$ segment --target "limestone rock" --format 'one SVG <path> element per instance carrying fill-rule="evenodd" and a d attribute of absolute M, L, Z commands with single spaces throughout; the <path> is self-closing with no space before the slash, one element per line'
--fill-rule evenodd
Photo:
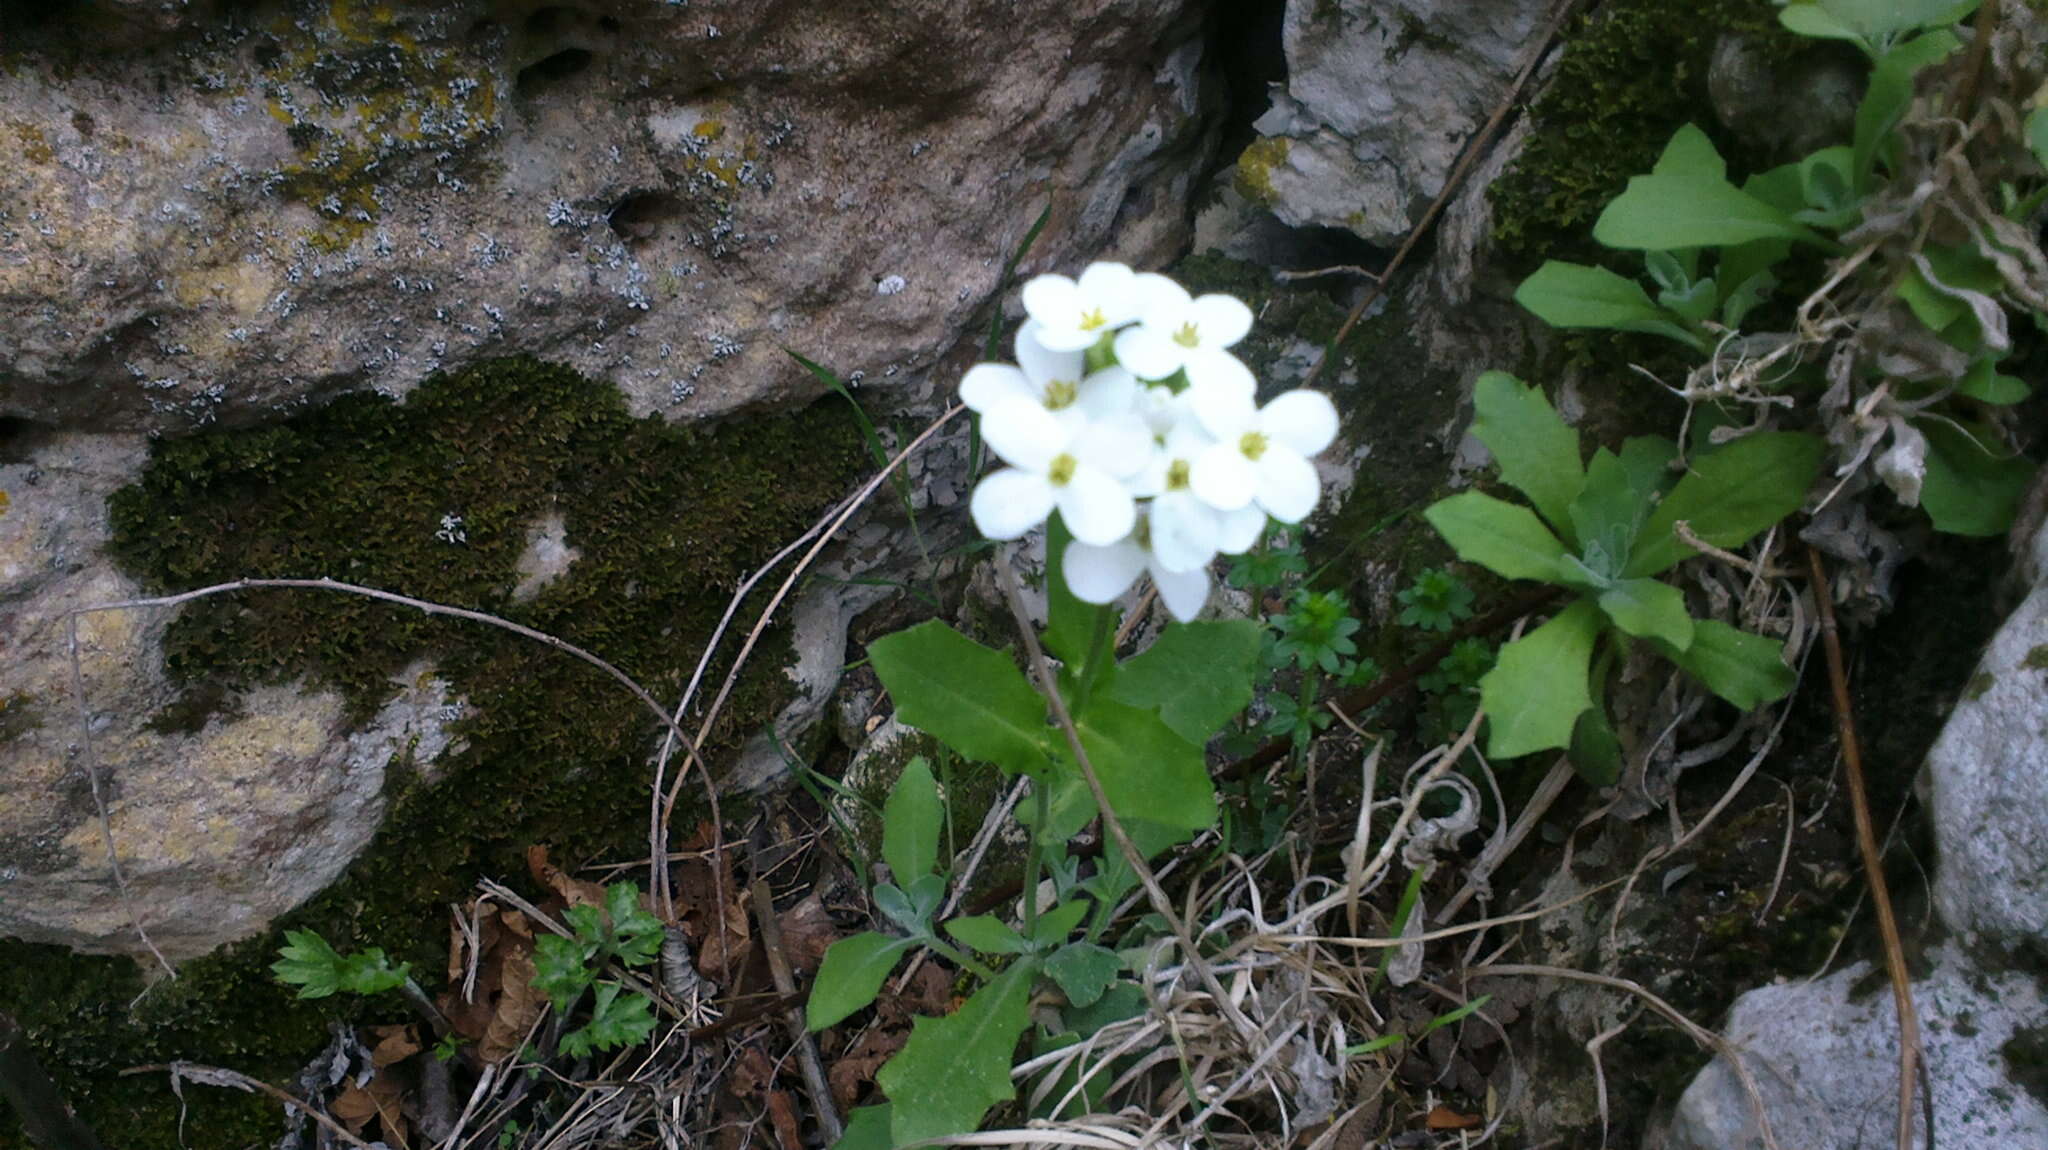
<path fill-rule="evenodd" d="M 77 615 L 77 668 L 85 699 L 82 715 L 74 686 L 68 610 L 134 597 L 139 592 L 100 553 L 107 534 L 104 492 L 131 477 L 144 460 L 142 437 L 64 435 L 0 468 L 0 489 L 10 497 L 0 523 L 0 746 L 0 934 L 101 953 L 143 953 L 131 911 L 157 947 L 174 962 L 252 933 L 331 882 L 370 840 L 380 822 L 385 768 L 398 755 L 427 765 L 447 747 L 456 706 L 424 665 L 409 669 L 393 699 L 364 727 L 350 727 L 339 695 L 280 686 L 254 690 L 197 731 L 163 730 L 150 723 L 175 693 L 163 677 L 159 640 L 170 613 L 158 609 Z M 129 890 L 124 901 L 109 863 L 104 834 L 110 832 Z"/>
<path fill-rule="evenodd" d="M 1536 0 L 1476 4 L 1421 0 L 1289 0 L 1283 29 L 1289 79 L 1256 125 L 1262 136 L 1238 162 L 1239 184 L 1264 201 L 1288 225 L 1342 227 L 1379 246 L 1397 245 L 1441 190 L 1463 144 L 1484 123 L 1511 83 L 1521 54 L 1540 30 L 1549 6 Z"/>
<path fill-rule="evenodd" d="M 1777 984 L 1749 992 L 1737 1002 L 1725 1036 L 1738 1047 L 1765 1103 L 1773 1132 L 1783 1150 L 1842 1150 L 1892 1144 L 1897 1079 L 1896 1024 L 1891 995 L 1867 964 L 1861 963 L 1817 982 Z M 2035 980 L 2019 973 L 1984 974 L 1957 947 L 1945 946 L 1933 952 L 1934 970 L 1914 985 L 1933 1089 L 1934 1121 L 1940 1146 L 2016 1147 L 2048 1145 L 2048 1107 L 2015 1080 L 2002 1048 L 2020 1032 L 2037 1026 L 2048 1007 Z M 1718 1058 L 1685 1091 L 1662 1150 L 1746 1150 L 1762 1146 L 1749 1096 L 1726 1061 Z M 1878 984 L 1860 995 L 1853 989 L 1868 976 Z M 1916 1144 L 1926 1144 L 1924 1128 L 1916 1113 Z"/>
<path fill-rule="evenodd" d="M 2041 845 L 2048 840 L 2048 580 L 2040 581 L 1993 638 L 1929 755 L 1921 781 L 1939 845 L 1935 890 L 1937 908 L 1949 926 L 2007 945 L 2048 942 L 2048 856 Z M 2037 532 L 2036 548 L 2048 548 L 2048 527 Z"/>
<path fill-rule="evenodd" d="M 349 389 L 407 390 L 429 371 L 524 351 L 618 384 L 638 411 L 694 418 L 815 394 L 818 386 L 780 350 L 790 345 L 870 383 L 912 381 L 953 345 L 1041 206 L 1054 206 L 1033 264 L 1068 266 L 1105 252 L 1160 263 L 1184 234 L 1187 191 L 1207 142 L 1196 91 L 1200 20 L 1190 0 L 909 0 L 880 7 L 785 0 L 602 0 L 546 5 L 479 0 L 429 5 L 295 0 L 206 8 L 161 0 L 84 0 L 10 31 L 0 83 L 0 136 L 12 150 L 0 168 L 0 414 L 72 429 L 176 431 L 214 421 L 257 422 Z M 131 16 L 159 34 L 107 41 L 106 25 Z"/>

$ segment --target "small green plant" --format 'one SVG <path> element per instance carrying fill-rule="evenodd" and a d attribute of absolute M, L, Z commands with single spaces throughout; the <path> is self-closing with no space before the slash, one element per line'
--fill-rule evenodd
<path fill-rule="evenodd" d="M 402 962 L 393 963 L 380 948 L 369 948 L 347 955 L 340 954 L 317 932 L 305 930 L 287 930 L 286 945 L 279 949 L 279 959 L 269 968 L 280 981 L 298 988 L 297 997 L 303 999 L 323 998 L 342 991 L 360 995 L 372 995 L 405 987 L 410 975 L 410 965 Z"/>
<path fill-rule="evenodd" d="M 1449 631 L 1458 623 L 1471 617 L 1475 593 L 1446 568 L 1430 568 L 1419 573 L 1409 587 L 1397 593 L 1396 599 L 1403 606 L 1396 619 L 1404 626 L 1433 631 Z"/>
<path fill-rule="evenodd" d="M 592 1015 L 585 1024 L 562 1035 L 559 1050 L 573 1058 L 644 1042 L 655 1026 L 649 998 L 618 983 L 597 981 L 608 964 L 614 960 L 627 967 L 648 966 L 658 959 L 664 932 L 659 920 L 639 907 L 639 892 L 636 883 L 624 882 L 606 886 L 604 908 L 585 905 L 570 906 L 562 913 L 570 935 L 545 934 L 535 939 L 533 987 L 548 994 L 558 1017 L 566 1019 L 586 991 L 594 988 Z"/>
<path fill-rule="evenodd" d="M 1532 506 L 1516 505 L 1477 491 L 1454 495 L 1427 508 L 1424 516 L 1461 557 L 1509 578 L 1547 581 L 1573 593 L 1574 601 L 1533 632 L 1504 646 L 1479 684 L 1489 720 L 1489 754 L 1503 758 L 1570 746 L 1578 770 L 1599 783 L 1614 780 L 1619 755 L 1602 703 L 1606 675 L 1634 642 L 1646 643 L 1717 695 L 1746 710 L 1784 696 L 1795 682 L 1778 641 L 1690 615 L 1682 591 L 1656 577 L 1693 553 L 1680 530 L 1717 548 L 1737 548 L 1797 509 L 1819 466 L 1823 444 L 1797 432 L 1752 434 L 1693 459 L 1688 473 L 1670 484 L 1677 447 L 1658 437 L 1629 439 L 1618 454 L 1602 448 L 1582 464 L 1577 437 L 1538 390 L 1496 371 L 1482 376 L 1476 387 L 1473 433 L 1492 451 L 1503 481 L 1520 490 Z"/>
<path fill-rule="evenodd" d="M 1999 367 L 2015 351 L 2008 311 L 2043 322 L 2048 292 L 2029 222 L 2048 198 L 2048 114 L 2023 63 L 2007 69 L 2027 107 L 2020 145 L 2002 144 L 1999 132 L 1954 136 L 1970 113 L 1925 103 L 1921 74 L 1960 58 L 1954 24 L 1977 7 L 1974 0 L 1797 0 L 1782 6 L 1780 21 L 1797 34 L 1855 44 L 1872 63 L 1867 90 L 1855 114 L 1852 139 L 1735 183 L 1707 134 L 1691 124 L 1678 130 L 1650 172 L 1633 178 L 1594 223 L 1593 239 L 1616 252 L 1641 253 L 1641 280 L 1604 268 L 1550 260 L 1520 285 L 1516 300 L 1553 327 L 1648 333 L 1676 341 L 1704 358 L 1682 390 L 1689 401 L 1777 410 L 1802 397 L 1825 425 L 1845 481 L 1865 471 L 1909 507 L 1922 507 L 1938 531 L 1975 536 L 2003 534 L 2033 467 L 2014 450 L 1998 413 L 2029 397 L 2031 385 Z M 1826 323 L 1801 318 L 1794 331 L 1748 332 L 1744 327 L 1778 288 L 1788 261 L 1799 249 L 1838 259 L 1820 293 L 1799 308 L 1806 318 L 1825 294 Z"/>

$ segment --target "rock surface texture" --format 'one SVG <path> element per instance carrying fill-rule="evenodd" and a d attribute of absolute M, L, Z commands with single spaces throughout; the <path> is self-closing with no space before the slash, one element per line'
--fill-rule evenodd
<path fill-rule="evenodd" d="M 179 430 L 216 421 L 254 422 L 349 389 L 405 391 L 430 371 L 523 350 L 617 384 L 638 411 L 700 417 L 817 392 L 779 347 L 797 347 L 872 382 L 910 379 L 950 347 L 1042 205 L 1054 206 L 1038 257 L 1063 264 L 1108 250 L 1156 264 L 1177 243 L 1206 135 L 1196 93 L 1200 22 L 1187 0 L 1076 3 L 920 0 L 883 6 L 739 0 L 404 4 L 341 0 L 279 4 L 73 4 L 7 29 L 0 79 L 0 138 L 12 149 L 0 177 L 0 415 L 88 430 Z"/>
<path fill-rule="evenodd" d="M 808 399 L 820 388 L 780 350 L 795 347 L 907 402 L 961 337 L 1038 211 L 1053 207 L 1032 263 L 1063 267 L 1098 253 L 1161 264 L 1185 234 L 1189 191 L 1212 141 L 1197 89 L 1202 17 L 1190 0 L 915 0 L 879 5 L 747 0 L 592 0 L 579 4 L 103 0 L 0 12 L 0 393 L 0 894 L 0 934 L 95 952 L 144 953 L 136 922 L 173 961 L 250 935 L 333 880 L 377 833 L 387 766 L 401 755 L 429 767 L 461 706 L 423 665 L 406 672 L 381 711 L 359 725 L 338 695 L 280 684 L 240 699 L 192 731 L 152 724 L 178 696 L 162 665 L 167 611 L 99 613 L 78 623 L 89 749 L 76 711 L 65 611 L 143 592 L 105 557 L 107 496 L 141 470 L 149 435 L 271 422 L 352 390 L 405 394 L 431 373 L 522 351 L 618 386 L 634 412 L 690 420 Z M 537 523 L 520 573 L 529 598 L 579 561 L 559 522 Z M 805 647 L 797 673 L 812 722 L 839 652 Z M 121 898 L 100 824 L 102 803 L 130 894 Z"/>
<path fill-rule="evenodd" d="M 1549 6 L 1536 0 L 1475 4 L 1420 0 L 1289 0 L 1283 33 L 1289 76 L 1256 126 L 1263 137 L 1239 160 L 1239 183 L 1289 225 L 1345 228 L 1375 245 L 1397 246 L 1441 191 L 1459 152 L 1503 97 Z"/>
<path fill-rule="evenodd" d="M 1913 985 L 1933 1087 L 1936 1144 L 2013 1147 L 2048 1145 L 2048 1103 L 2027 1087 L 2038 1078 L 2039 1025 L 2048 1009 L 2035 978 L 1998 957 L 2048 940 L 2048 869 L 2039 846 L 2048 833 L 2048 567 L 2034 558 L 2048 552 L 2048 528 L 2041 528 L 2021 561 L 2034 587 L 1993 638 L 1928 757 L 1919 783 L 1936 835 L 1935 905 L 1944 925 L 1960 936 L 1934 951 L 1934 970 Z M 1763 1094 L 1770 1122 L 1784 1150 L 1841 1150 L 1890 1143 L 1896 1086 L 1896 1016 L 1885 987 L 1853 994 L 1868 966 L 1860 965 L 1818 982 L 1765 987 L 1745 994 L 1734 1006 L 1728 1030 Z M 1677 1107 L 1664 1150 L 1739 1150 L 1762 1145 L 1749 1098 L 1725 1059 L 1717 1059 L 1690 1086 Z"/>

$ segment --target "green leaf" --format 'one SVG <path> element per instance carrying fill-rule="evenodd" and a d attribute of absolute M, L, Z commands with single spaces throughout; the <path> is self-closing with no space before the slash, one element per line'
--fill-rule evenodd
<path fill-rule="evenodd" d="M 922 934 L 930 930 L 930 919 L 943 898 L 945 885 L 943 879 L 936 875 L 928 873 L 910 883 L 907 890 L 892 883 L 877 883 L 871 891 L 876 907 L 888 918 L 913 936 Z"/>
<path fill-rule="evenodd" d="M 1016 1096 L 1009 1074 L 1016 1045 L 1027 1025 L 1030 988 L 1037 971 L 1034 960 L 1019 960 L 976 992 L 955 1013 L 941 1019 L 917 1018 L 905 1047 L 875 1076 L 891 1102 L 891 1137 L 900 1144 L 974 1131 L 990 1107 Z"/>
<path fill-rule="evenodd" d="M 1564 424 L 1540 389 L 1525 385 L 1504 372 L 1488 372 L 1480 376 L 1474 387 L 1475 414 L 1471 431 L 1492 452 L 1503 481 L 1520 490 L 1558 533 L 1568 536 L 1571 529 L 1566 510 L 1585 482 L 1576 432 Z"/>
<path fill-rule="evenodd" d="M 1996 372 L 1996 363 L 1989 356 L 1975 361 L 1966 374 L 1957 381 L 1957 393 L 1993 406 L 2005 406 L 2024 401 L 2031 393 L 2031 387 L 2023 380 Z"/>
<path fill-rule="evenodd" d="M 1069 1028 L 1082 1037 L 1090 1036 L 1106 1026 L 1140 1016 L 1148 1009 L 1149 1003 L 1142 988 L 1134 983 L 1126 981 L 1114 984 L 1090 1007 L 1075 1006 L 1063 1012 L 1063 1019 Z"/>
<path fill-rule="evenodd" d="M 1029 949 L 1026 940 L 1012 928 L 993 916 L 981 915 L 951 919 L 944 924 L 944 929 L 956 940 L 977 951 L 988 954 L 1022 954 Z"/>
<path fill-rule="evenodd" d="M 1725 181 L 1727 177 L 1725 162 L 1706 133 L 1689 122 L 1677 130 L 1654 165 L 1651 174 L 1691 180 L 1710 181 Z"/>
<path fill-rule="evenodd" d="M 1927 438 L 1926 470 L 1921 489 L 1921 503 L 1937 530 L 1961 536 L 1997 536 L 2009 530 L 2019 501 L 2037 467 L 2029 460 L 2008 451 L 1995 433 L 1983 428 L 1930 419 L 1913 423 Z"/>
<path fill-rule="evenodd" d="M 1592 705 L 1580 715 L 1575 725 L 1568 754 L 1575 771 L 1592 786 L 1609 786 L 1620 780 L 1623 764 L 1623 752 L 1618 739 L 1601 707 Z"/>
<path fill-rule="evenodd" d="M 1747 274 L 1740 283 L 1720 301 L 1721 324 L 1732 329 L 1739 329 L 1746 316 L 1769 297 L 1779 285 L 1777 277 L 1767 267 Z M 1754 245 L 1742 245 L 1746 249 Z"/>
<path fill-rule="evenodd" d="M 1588 684 L 1591 652 L 1602 625 L 1600 612 L 1592 602 L 1581 599 L 1523 638 L 1501 647 L 1494 669 L 1481 679 L 1481 705 L 1490 717 L 1489 754 L 1496 758 L 1510 758 L 1541 750 L 1568 747 L 1578 716 L 1592 705 Z"/>
<path fill-rule="evenodd" d="M 581 1028 L 564 1035 L 560 1044 L 561 1052 L 573 1058 L 582 1057 L 595 1050 L 610 1050 L 635 1045 L 646 1040 L 655 1026 L 648 997 L 639 993 L 623 993 L 620 984 L 605 982 L 596 987 L 591 1020 Z"/>
<path fill-rule="evenodd" d="M 1053 516 L 1048 520 L 1046 573 L 1048 602 L 1048 625 L 1041 636 L 1045 649 L 1069 667 L 1077 667 L 1087 658 L 1098 608 L 1094 605 L 1081 602 L 1073 595 L 1062 574 L 1063 557 L 1072 538 L 1062 516 Z"/>
<path fill-rule="evenodd" d="M 592 955 L 607 942 L 604 912 L 597 907 L 585 904 L 577 904 L 565 908 L 562 914 L 563 921 L 571 930 L 578 941 L 587 945 Z"/>
<path fill-rule="evenodd" d="M 1139 709 L 1156 708 L 1162 720 L 1185 740 L 1200 746 L 1251 703 L 1263 629 L 1253 620 L 1219 620 L 1170 625 L 1147 651 L 1121 664 L 1109 689 L 1111 699 Z"/>
<path fill-rule="evenodd" d="M 1778 432 L 1749 435 L 1694 460 L 1693 468 L 1661 502 L 1646 523 L 1624 574 L 1631 577 L 1657 575 L 1694 552 L 1678 538 L 1673 525 L 1683 520 L 1703 541 L 1724 549 L 1735 548 L 1798 510 L 1819 468 L 1825 445 L 1818 438 L 1800 433 Z"/>
<path fill-rule="evenodd" d="M 607 917 L 611 925 L 614 953 L 627 966 L 646 966 L 657 960 L 665 932 L 660 920 L 640 907 L 637 883 L 628 881 L 609 885 L 605 890 Z"/>
<path fill-rule="evenodd" d="M 594 976 L 585 964 L 596 948 L 580 940 L 549 933 L 535 938 L 534 953 L 535 975 L 530 983 L 533 987 L 549 995 L 557 1012 L 564 1013 L 591 983 Z"/>
<path fill-rule="evenodd" d="M 936 783 L 925 759 L 919 755 L 905 766 L 884 805 L 882 853 L 897 884 L 906 885 L 933 872 L 936 865 L 944 814 Z"/>
<path fill-rule="evenodd" d="M 2029 147 L 2043 167 L 2048 167 L 2048 106 L 2036 108 L 2029 113 L 2024 122 L 2024 131 Z"/>
<path fill-rule="evenodd" d="M 1563 545 L 1529 509 L 1477 492 L 1464 492 L 1439 501 L 1424 511 L 1424 517 L 1462 559 L 1480 564 L 1508 578 L 1556 581 L 1559 562 L 1566 552 Z"/>
<path fill-rule="evenodd" d="M 1670 464 L 1676 456 L 1676 445 L 1660 437 L 1635 437 L 1624 442 L 1620 455 L 1599 448 L 1588 467 L 1586 484 L 1568 511 L 1587 566 L 1610 577 L 1619 574 L 1633 550 L 1642 526 L 1650 515 L 1661 489 L 1671 479 Z"/>
<path fill-rule="evenodd" d="M 886 1104 L 859 1107 L 849 1112 L 842 1137 L 833 1144 L 832 1150 L 891 1150 L 896 1144 L 890 1131 L 891 1107 Z"/>
<path fill-rule="evenodd" d="M 1515 301 L 1548 324 L 1561 329 L 1609 329 L 1661 335 L 1687 344 L 1697 350 L 1705 350 L 1706 341 L 1653 301 L 1636 282 L 1604 268 L 1550 260 L 1522 282 L 1515 292 Z"/>
<path fill-rule="evenodd" d="M 1608 204 L 1594 225 L 1593 238 L 1607 247 L 1634 250 L 1663 250 L 1734 245 L 1761 239 L 1781 239 L 1808 243 L 1832 249 L 1837 245 L 1798 223 L 1786 212 L 1740 190 L 1724 178 L 1667 169 L 1631 178 L 1623 193 Z M 1679 137 L 1699 130 L 1689 125 L 1680 129 Z"/>
<path fill-rule="evenodd" d="M 1214 793 L 1201 748 L 1178 735 L 1155 713 L 1097 696 L 1075 721 L 1083 746 L 1100 779 L 1105 795 L 1120 817 L 1138 818 L 1184 830 L 1202 830 L 1213 824 L 1217 813 Z"/>
<path fill-rule="evenodd" d="M 1634 636 L 1657 639 L 1682 652 L 1693 642 L 1694 622 L 1687 611 L 1683 594 L 1676 588 L 1654 579 L 1636 578 L 1620 581 L 1600 594 L 1597 601 L 1600 608 L 1622 631 Z"/>
<path fill-rule="evenodd" d="M 1075 942 L 1055 952 L 1046 960 L 1046 972 L 1074 1007 L 1085 1008 L 1097 1002 L 1116 978 L 1122 964 L 1115 952 L 1091 943 Z"/>
<path fill-rule="evenodd" d="M 1682 290 L 1667 290 L 1659 293 L 1658 304 L 1688 323 L 1699 323 L 1713 313 L 1719 297 L 1715 279 L 1709 277 L 1699 280 Z M 1687 341 L 1696 348 L 1704 349 L 1704 341 L 1696 339 Z"/>
<path fill-rule="evenodd" d="M 1917 37 L 1886 52 L 1873 67 L 1863 99 L 1859 103 L 1854 120 L 1851 167 L 1858 188 L 1868 190 L 1874 186 L 1874 174 L 1877 163 L 1893 164 L 1886 152 L 1897 146 L 1891 132 L 1912 102 L 1915 76 L 1920 70 L 1948 56 L 1961 45 L 1955 34 L 1944 30 Z"/>
<path fill-rule="evenodd" d="M 1053 907 L 1040 914 L 1035 933 L 1031 941 L 1036 946 L 1049 946 L 1064 941 L 1086 916 L 1091 904 L 1081 900 L 1069 900 Z"/>
<path fill-rule="evenodd" d="M 297 998 L 310 999 L 332 996 L 340 987 L 341 956 L 316 931 L 286 930 L 287 944 L 279 949 L 280 958 L 269 968 L 281 982 L 299 987 Z"/>
<path fill-rule="evenodd" d="M 1909 266 L 1893 290 L 1922 323 L 1937 333 L 1945 332 L 1956 321 L 1972 314 L 1970 306 L 1945 288 L 1992 295 L 2003 289 L 2003 279 L 1995 265 L 1972 246 L 1932 245 L 1922 251 L 1940 286 L 1929 282 L 1917 266 Z"/>
<path fill-rule="evenodd" d="M 1780 11 L 1779 20 L 1783 27 L 1797 34 L 1813 38 L 1846 40 L 1868 48 L 1863 36 L 1857 29 L 1826 11 L 1818 2 L 1792 3 Z"/>
<path fill-rule="evenodd" d="M 820 965 L 806 1008 L 806 1024 L 814 1032 L 836 1023 L 873 1002 L 883 983 L 904 952 L 916 945 L 913 939 L 892 937 L 874 932 L 864 932 L 837 941 L 829 947 Z"/>
<path fill-rule="evenodd" d="M 1717 695 L 1745 711 L 1785 697 L 1796 683 L 1796 673 L 1782 661 L 1782 642 L 1746 632 L 1714 620 L 1696 621 L 1692 643 L 1685 651 L 1662 650 L 1673 662 Z"/>
<path fill-rule="evenodd" d="M 933 735 L 965 757 L 993 764 L 1009 772 L 1037 775 L 1044 771 L 1052 744 L 1047 732 L 1044 702 L 1007 655 L 976 643 L 935 619 L 876 640 L 867 647 L 874 669 L 896 701 L 899 720 Z"/>

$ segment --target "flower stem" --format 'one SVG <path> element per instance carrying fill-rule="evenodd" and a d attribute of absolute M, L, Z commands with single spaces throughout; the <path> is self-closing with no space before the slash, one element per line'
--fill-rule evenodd
<path fill-rule="evenodd" d="M 1034 812 L 1024 889 L 1023 935 L 1028 939 L 1035 938 L 1039 909 L 1038 895 L 1044 859 L 1044 833 L 1050 817 L 1050 790 L 1042 780 L 1034 779 L 1032 785 Z"/>
<path fill-rule="evenodd" d="M 1097 607 L 1088 653 L 1075 678 L 1073 709 L 1075 713 L 1084 713 L 1094 688 L 1107 664 L 1114 659 L 1109 647 L 1114 628 L 1114 608 L 1108 604 Z"/>
<path fill-rule="evenodd" d="M 931 950 L 961 968 L 969 971 L 984 981 L 993 980 L 996 976 L 993 970 L 962 951 L 943 941 L 934 932 L 924 935 L 922 940 Z"/>

